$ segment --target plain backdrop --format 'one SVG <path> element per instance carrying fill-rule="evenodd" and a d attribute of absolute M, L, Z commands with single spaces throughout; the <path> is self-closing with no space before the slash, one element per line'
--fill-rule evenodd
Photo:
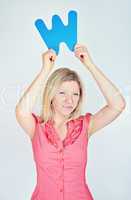
<path fill-rule="evenodd" d="M 49 28 L 52 26 L 51 21 L 52 15 L 56 14 L 60 16 L 64 24 L 68 24 L 68 11 L 75 10 L 78 14 L 78 43 L 86 45 L 91 55 L 94 62 L 117 87 L 119 88 L 126 100 L 127 104 L 126 108 L 118 118 L 110 124 L 101 130 L 97 132 L 90 138 L 87 149 L 88 153 L 88 158 L 86 170 L 86 177 L 87 183 L 95 200 L 130 200 L 131 196 L 131 192 L 130 188 L 131 182 L 131 175 L 130 173 L 131 165 L 131 91 L 130 68 L 131 64 L 129 52 L 131 52 L 131 41 L 129 37 L 131 33 L 129 22 L 131 15 L 129 11 L 130 5 L 130 0 L 92 0 L 78 1 L 68 0 L 64 1 L 24 0 L 0 0 L 0 114 L 1 112 L 0 128 L 0 200 L 29 200 L 36 184 L 36 174 L 31 143 L 29 138 L 18 124 L 15 117 L 15 106 L 23 92 L 31 83 L 42 67 L 41 54 L 47 50 L 46 46 L 35 27 L 34 23 L 36 19 L 40 18 L 44 20 Z M 96 113 L 106 103 L 104 98 L 92 76 L 68 48 L 63 42 L 60 48 L 60 52 L 56 62 L 54 70 L 60 67 L 68 67 L 77 71 L 84 84 L 86 93 L 86 99 L 83 105 L 83 113 L 88 112 Z M 34 111 L 39 114 L 41 105 L 40 95 L 35 106 Z"/>

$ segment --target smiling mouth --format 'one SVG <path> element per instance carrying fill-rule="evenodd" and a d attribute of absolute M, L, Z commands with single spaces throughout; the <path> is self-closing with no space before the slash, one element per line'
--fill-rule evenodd
<path fill-rule="evenodd" d="M 74 107 L 70 106 L 62 106 L 67 109 L 72 109 Z"/>

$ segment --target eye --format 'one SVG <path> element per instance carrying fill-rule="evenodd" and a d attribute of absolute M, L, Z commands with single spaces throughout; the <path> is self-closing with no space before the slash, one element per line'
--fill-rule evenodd
<path fill-rule="evenodd" d="M 78 96 L 79 94 L 78 93 L 74 93 L 74 95 Z"/>
<path fill-rule="evenodd" d="M 65 94 L 65 92 L 61 91 L 60 90 L 59 94 Z M 79 96 L 79 93 L 74 93 L 75 96 Z"/>
<path fill-rule="evenodd" d="M 64 94 L 64 92 L 59 92 L 60 94 Z"/>

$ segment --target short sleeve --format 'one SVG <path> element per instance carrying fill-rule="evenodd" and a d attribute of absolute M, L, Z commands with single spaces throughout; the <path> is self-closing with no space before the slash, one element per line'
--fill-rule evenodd
<path fill-rule="evenodd" d="M 34 113 L 32 113 L 33 118 L 34 116 L 35 122 L 36 124 L 41 122 L 41 120 L 40 116 L 39 116 Z"/>
<path fill-rule="evenodd" d="M 88 133 L 88 127 L 89 129 L 90 120 L 92 115 L 93 114 L 89 112 L 85 114 L 84 117 L 84 122 L 86 133 Z"/>
<path fill-rule="evenodd" d="M 40 116 L 39 116 L 34 113 L 32 113 L 32 115 L 35 121 L 35 132 L 33 138 L 31 140 L 33 143 L 35 140 L 37 139 L 35 139 L 37 134 L 38 134 L 36 130 L 37 130 L 37 125 L 40 124 L 41 120 Z"/>
<path fill-rule="evenodd" d="M 88 113 L 90 112 L 86 113 L 84 117 L 87 124 L 89 124 L 92 113 Z"/>

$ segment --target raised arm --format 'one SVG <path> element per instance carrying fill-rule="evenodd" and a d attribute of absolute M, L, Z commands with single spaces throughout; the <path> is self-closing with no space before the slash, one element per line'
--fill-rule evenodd
<path fill-rule="evenodd" d="M 55 52 L 52 50 L 48 50 L 48 51 L 42 54 L 42 67 L 40 71 L 37 75 L 35 79 L 33 81 L 29 86 L 22 96 L 17 104 L 15 109 L 16 117 L 17 120 L 20 125 L 30 137 L 30 138 L 34 138 L 33 137 L 35 126 L 35 121 L 32 115 L 32 110 L 38 97 L 43 90 L 46 78 L 51 70 L 52 70 L 56 56 Z"/>
<path fill-rule="evenodd" d="M 98 111 L 98 112 L 91 116 L 91 118 L 88 131 L 88 137 L 89 137 L 94 133 L 104 127 L 110 123 L 115 119 L 118 117 L 125 107 L 126 104 L 124 99 L 122 95 L 118 89 L 116 87 L 103 73 L 93 62 L 88 52 L 86 47 L 82 45 L 77 44 L 75 47 L 75 56 L 80 59 L 81 62 L 83 63 L 87 70 L 89 70 L 96 82 L 101 91 L 104 96 L 106 100 L 107 104 Z"/>

